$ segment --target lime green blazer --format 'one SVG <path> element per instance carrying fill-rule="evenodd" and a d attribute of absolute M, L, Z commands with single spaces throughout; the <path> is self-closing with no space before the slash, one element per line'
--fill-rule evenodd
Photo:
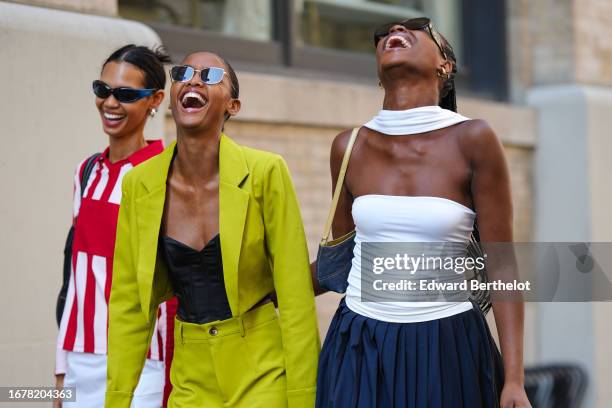
<path fill-rule="evenodd" d="M 268 294 L 276 291 L 285 361 L 288 407 L 313 407 L 316 393 L 316 372 L 320 347 L 315 305 L 309 267 L 309 259 L 302 221 L 293 185 L 285 161 L 278 155 L 241 146 L 222 133 L 220 142 L 219 173 L 219 223 L 225 287 L 233 317 L 240 316 Z M 128 408 L 142 369 L 155 324 L 158 305 L 174 295 L 164 263 L 158 255 L 158 242 L 166 192 L 166 181 L 175 146 L 174 142 L 165 151 L 134 168 L 124 177 L 118 222 L 109 310 L 108 358 L 106 408 Z"/>

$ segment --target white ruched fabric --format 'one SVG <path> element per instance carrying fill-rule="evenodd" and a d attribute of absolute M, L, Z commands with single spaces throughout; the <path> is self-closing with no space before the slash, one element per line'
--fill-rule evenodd
<path fill-rule="evenodd" d="M 471 119 L 452 111 L 444 109 L 438 106 L 425 106 L 417 108 L 406 110 L 395 111 L 391 110 L 380 110 L 378 114 L 363 126 L 376 131 L 388 135 L 408 135 L 428 132 L 448 127 Z"/>
<path fill-rule="evenodd" d="M 453 302 L 441 301 L 364 301 L 362 297 L 366 292 L 362 292 L 362 284 L 367 291 L 371 285 L 372 273 L 362 272 L 362 262 L 372 266 L 374 256 L 380 255 L 367 250 L 362 252 L 362 244 L 372 243 L 405 244 L 400 248 L 412 248 L 406 243 L 468 243 L 476 215 L 474 211 L 457 202 L 442 197 L 424 196 L 396 196 L 370 194 L 357 197 L 352 204 L 352 214 L 356 227 L 354 254 L 345 299 L 347 307 L 356 313 L 377 320 L 396 323 L 410 323 L 428 321 L 448 317 L 472 309 L 472 304 L 468 301 Z M 380 296 L 391 298 L 388 292 L 380 292 Z M 418 270 L 415 277 L 421 276 L 422 271 Z M 385 275 L 376 276 L 376 280 Z"/>

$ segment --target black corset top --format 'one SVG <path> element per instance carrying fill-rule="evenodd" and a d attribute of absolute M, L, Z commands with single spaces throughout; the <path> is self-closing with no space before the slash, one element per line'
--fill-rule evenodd
<path fill-rule="evenodd" d="M 168 236 L 161 236 L 160 241 L 161 251 L 167 266 L 169 277 L 173 285 L 174 291 L 178 299 L 178 307 L 177 316 L 182 321 L 190 323 L 202 324 L 218 320 L 225 320 L 232 316 L 225 288 L 223 272 L 220 237 L 218 233 L 199 251 Z"/>

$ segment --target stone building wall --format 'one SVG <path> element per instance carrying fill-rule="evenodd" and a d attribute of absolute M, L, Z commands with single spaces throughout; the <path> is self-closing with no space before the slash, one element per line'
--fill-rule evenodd
<path fill-rule="evenodd" d="M 84 13 L 111 16 L 116 16 L 118 8 L 117 5 L 117 0 L 10 0 L 10 2 L 34 6 L 43 7 L 68 11 L 72 11 Z"/>

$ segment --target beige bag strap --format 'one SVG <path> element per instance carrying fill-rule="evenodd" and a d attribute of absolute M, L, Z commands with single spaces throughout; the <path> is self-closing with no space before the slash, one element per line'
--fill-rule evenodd
<path fill-rule="evenodd" d="M 322 243 L 327 243 L 331 230 L 332 224 L 342 188 L 344 183 L 345 176 L 349 161 L 353 146 L 358 135 L 359 128 L 354 128 L 345 151 L 334 193 L 331 206 L 325 226 Z"/>

